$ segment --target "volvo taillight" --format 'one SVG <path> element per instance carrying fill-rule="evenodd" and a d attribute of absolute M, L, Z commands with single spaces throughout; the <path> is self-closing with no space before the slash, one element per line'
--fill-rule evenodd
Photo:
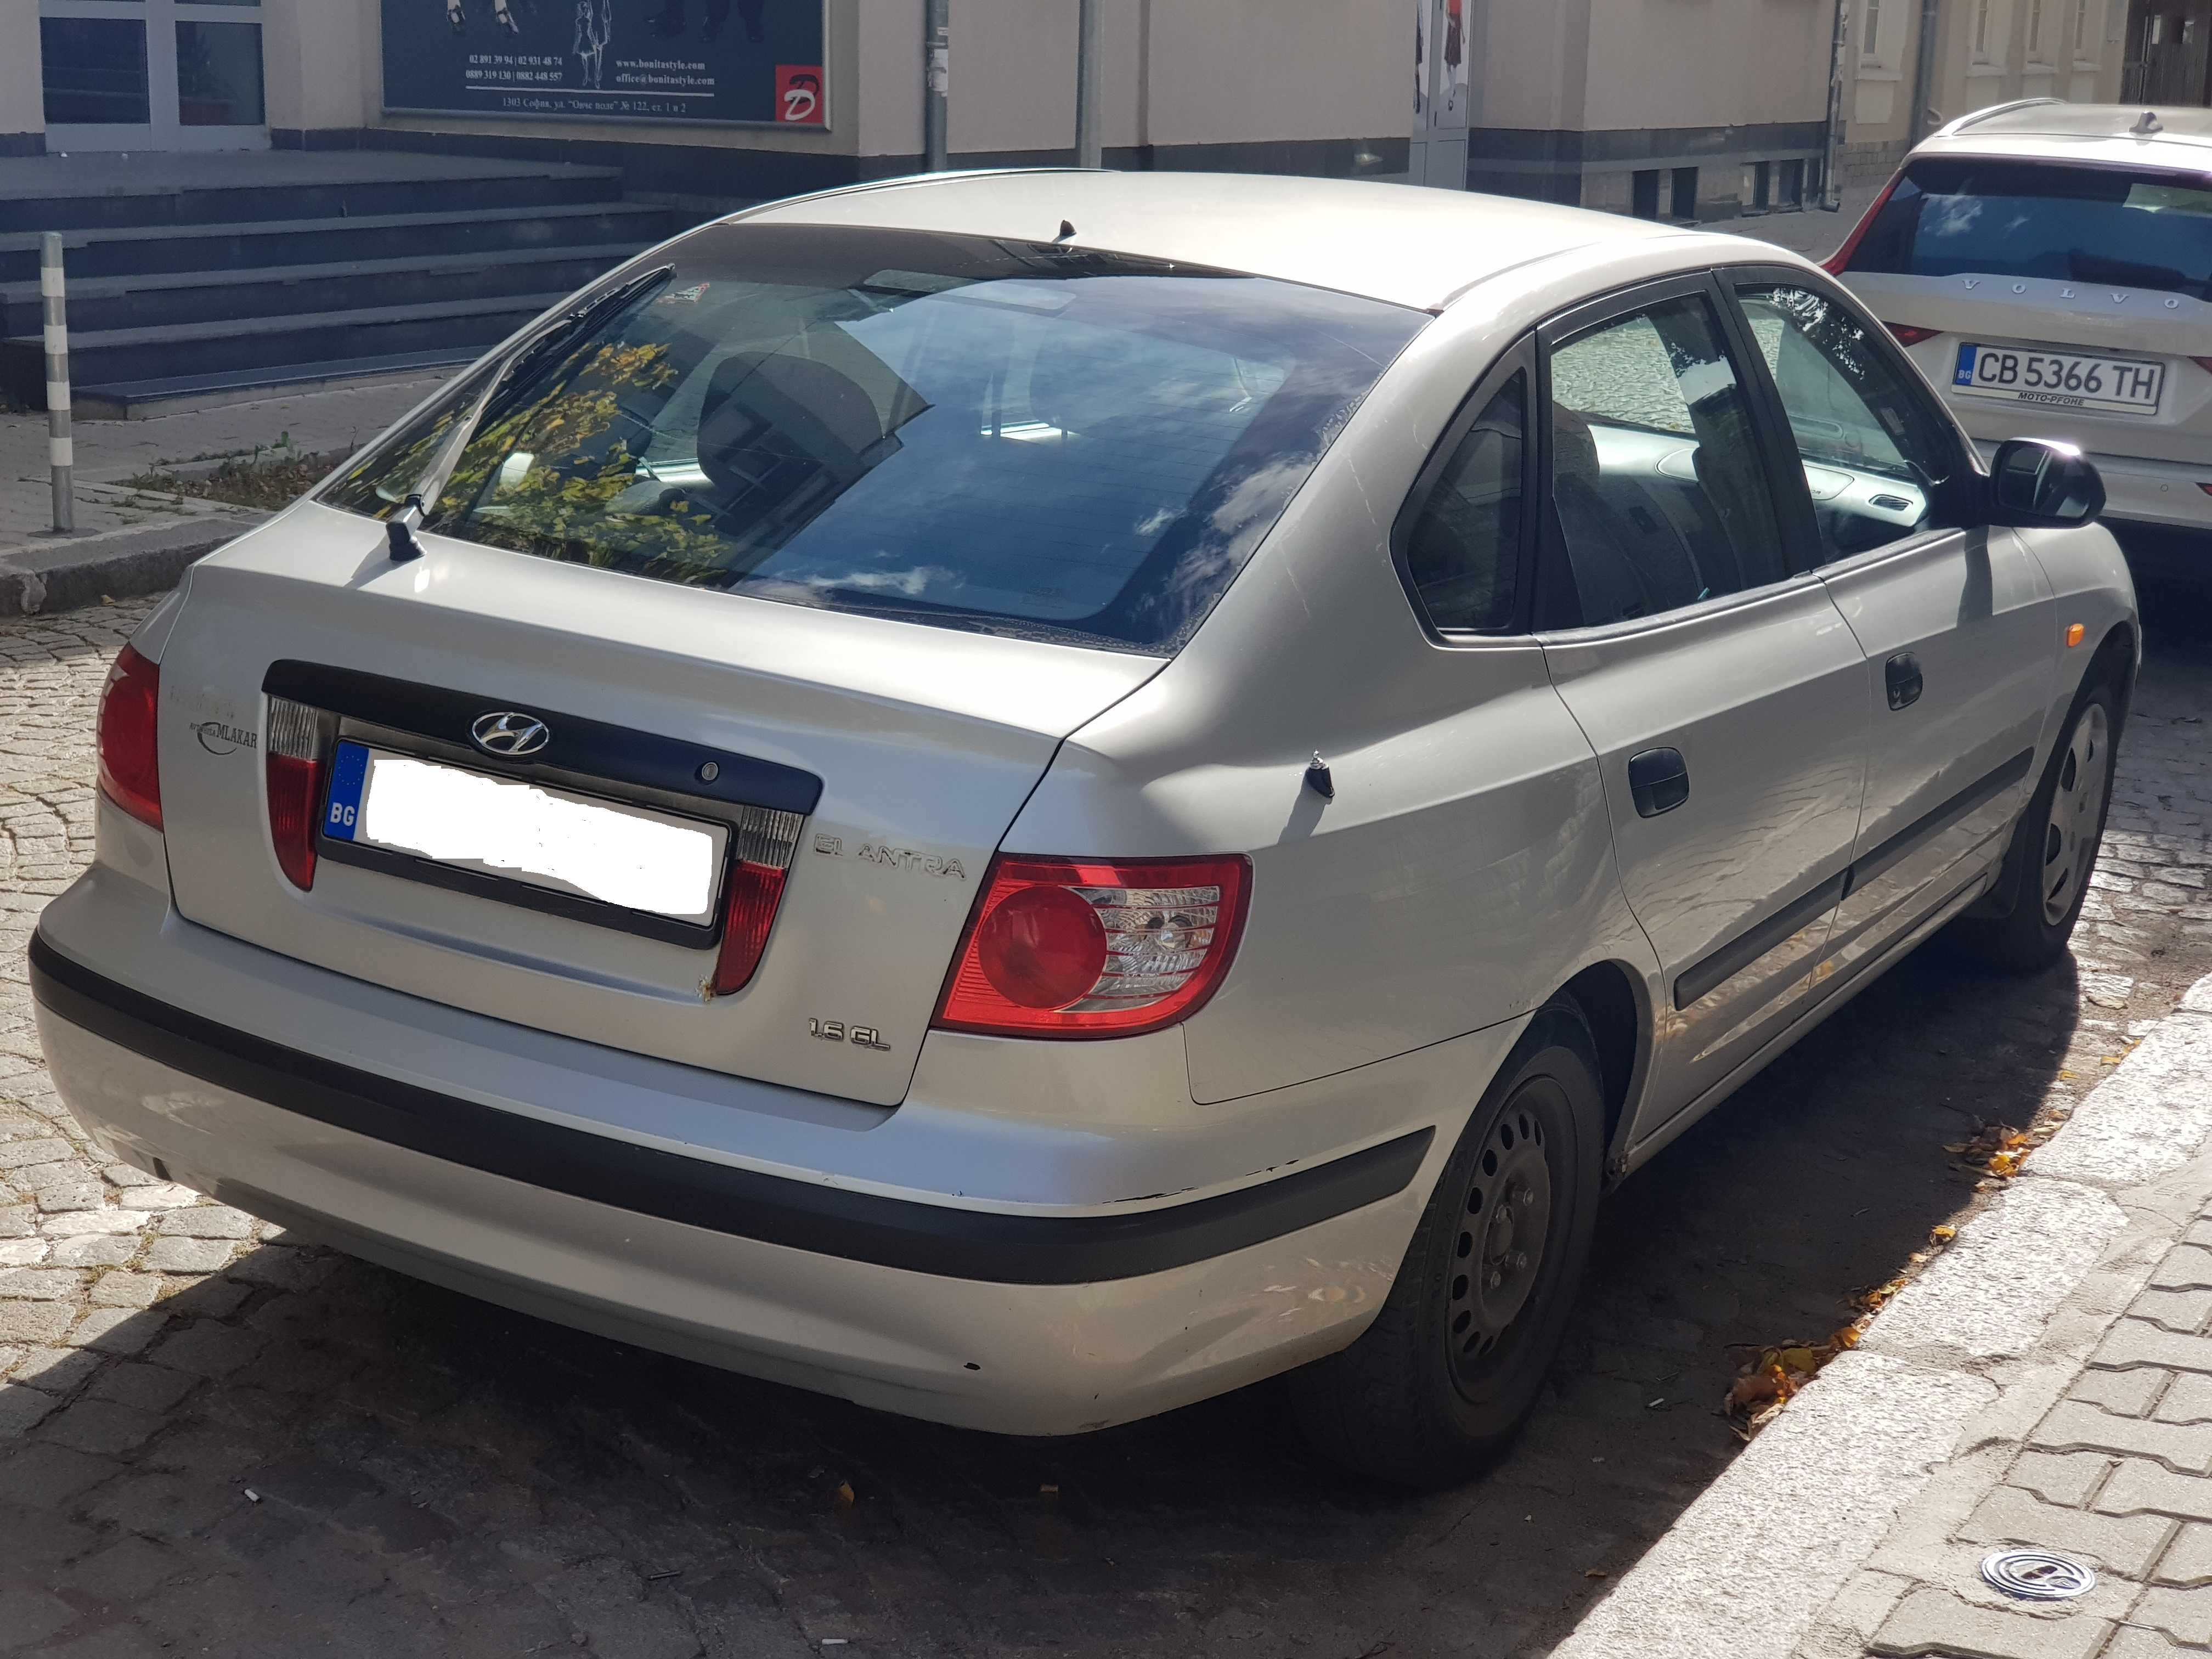
<path fill-rule="evenodd" d="M 317 863 L 316 842 L 325 764 L 322 713 L 307 705 L 272 696 L 270 700 L 264 748 L 265 793 L 272 843 L 279 866 L 294 885 L 306 890 L 313 885 Z"/>
<path fill-rule="evenodd" d="M 111 670 L 102 696 L 97 725 L 99 791 L 125 813 L 157 830 L 163 828 L 156 736 L 161 672 L 157 665 L 125 643 Z"/>
<path fill-rule="evenodd" d="M 1943 331 L 1918 325 L 1899 324 L 1892 322 L 1884 325 L 1901 345 L 1909 347 L 1938 336 Z"/>
<path fill-rule="evenodd" d="M 1233 957 L 1249 895 L 1250 866 L 1243 856 L 1140 860 L 1054 860 L 1000 854 L 993 860 L 940 998 L 933 1024 L 941 1029 L 999 1035 L 1084 1038 L 1132 1035 L 1154 1030 L 1189 1017 L 1216 991 Z"/>
<path fill-rule="evenodd" d="M 1891 178 L 1840 246 L 1827 258 L 1820 263 L 1832 274 L 1840 276 L 1847 271 L 1859 246 L 1905 176 L 1902 170 Z"/>

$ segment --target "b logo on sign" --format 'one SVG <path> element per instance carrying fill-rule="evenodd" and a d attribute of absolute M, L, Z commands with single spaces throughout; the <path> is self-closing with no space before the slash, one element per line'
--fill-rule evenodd
<path fill-rule="evenodd" d="M 823 70 L 820 65 L 783 65 L 776 67 L 776 119 L 779 124 L 823 125 Z"/>

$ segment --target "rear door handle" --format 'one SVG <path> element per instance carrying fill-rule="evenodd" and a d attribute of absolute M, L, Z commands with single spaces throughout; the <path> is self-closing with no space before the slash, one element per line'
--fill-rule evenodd
<path fill-rule="evenodd" d="M 1656 748 L 1635 754 L 1628 763 L 1629 789 L 1639 816 L 1649 817 L 1659 816 L 1680 805 L 1690 797 L 1690 781 L 1686 763 L 1678 749 Z"/>
<path fill-rule="evenodd" d="M 1885 678 L 1888 706 L 1893 711 L 1903 709 L 1918 699 L 1924 687 L 1922 671 L 1917 658 L 1909 653 L 1901 653 L 1889 658 L 1885 665 Z"/>

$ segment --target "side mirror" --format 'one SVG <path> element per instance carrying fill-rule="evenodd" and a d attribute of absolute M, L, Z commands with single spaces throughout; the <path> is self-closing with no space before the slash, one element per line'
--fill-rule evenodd
<path fill-rule="evenodd" d="M 1991 523 L 2023 527 L 2069 527 L 2094 521 L 2105 507 L 2106 494 L 2098 470 L 2075 446 L 2041 439 L 2014 439 L 1999 445 L 1991 465 L 1990 495 Z"/>

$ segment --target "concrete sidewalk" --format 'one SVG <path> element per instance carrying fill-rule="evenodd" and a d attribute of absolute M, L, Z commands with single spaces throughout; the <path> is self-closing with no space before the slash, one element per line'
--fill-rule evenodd
<path fill-rule="evenodd" d="M 1556 1659 L 1856 1659 L 1864 1655 L 1997 1659 L 2167 1659 L 2212 1651 L 2212 978 L 2203 979 L 2086 1100 L 2002 1193 L 1875 1319 L 1857 1349 L 1832 1364 L 1688 1510 L 1553 1656 Z M 2099 1583 L 2079 1600 L 2015 1601 L 1982 1580 L 1983 1558 L 2008 1545 L 2052 1549 L 2096 1571 Z"/>
<path fill-rule="evenodd" d="M 167 588 L 193 560 L 264 520 L 264 513 L 133 488 L 127 481 L 151 471 L 259 453 L 323 453 L 356 448 L 436 388 L 451 371 L 309 390 L 266 399 L 130 422 L 78 422 L 76 426 L 76 533 L 58 535 L 52 528 L 46 418 L 43 414 L 0 414 L 0 615 L 27 614 Z"/>

